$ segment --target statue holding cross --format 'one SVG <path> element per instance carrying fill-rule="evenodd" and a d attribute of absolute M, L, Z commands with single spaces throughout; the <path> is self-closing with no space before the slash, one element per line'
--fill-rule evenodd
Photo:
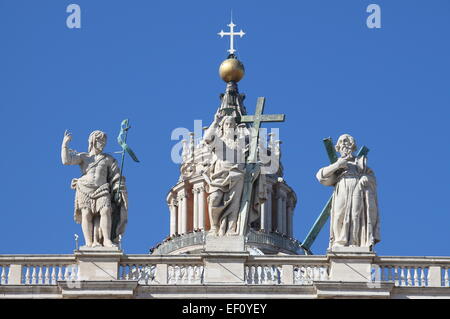
<path fill-rule="evenodd" d="M 347 134 L 343 134 L 339 138 L 335 147 L 336 151 L 340 153 L 341 157 L 336 159 L 331 165 L 321 168 L 316 175 L 317 178 L 321 184 L 335 187 L 331 203 L 330 216 L 331 214 L 330 231 L 330 248 L 331 252 L 334 248 L 347 246 L 354 247 L 367 247 L 372 250 L 374 245 L 380 241 L 380 230 L 375 176 L 373 172 L 367 165 L 367 157 L 363 155 L 355 157 L 353 153 L 356 149 L 356 144 L 354 138 Z"/>
<path fill-rule="evenodd" d="M 248 224 L 257 218 L 257 208 L 266 198 L 264 183 L 264 175 L 260 173 L 260 164 L 258 156 L 258 144 L 260 123 L 266 122 L 284 121 L 284 115 L 263 115 L 264 99 L 259 97 L 255 116 L 244 115 L 235 117 L 226 113 L 226 109 L 218 109 L 213 122 L 206 131 L 203 140 L 211 149 L 213 155 L 207 169 L 203 174 L 207 185 L 209 218 L 211 225 L 210 232 L 217 236 L 230 235 L 245 235 L 248 229 Z M 253 123 L 253 126 L 247 127 L 246 123 Z"/>

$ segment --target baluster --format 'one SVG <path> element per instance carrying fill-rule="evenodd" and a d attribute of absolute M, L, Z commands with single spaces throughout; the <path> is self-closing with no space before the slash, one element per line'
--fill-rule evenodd
<path fill-rule="evenodd" d="M 245 266 L 245 273 L 246 283 L 249 284 L 250 284 L 249 270 L 249 266 Z"/>
<path fill-rule="evenodd" d="M 45 267 L 45 272 L 43 278 L 43 283 L 46 284 L 50 284 L 50 267 L 51 266 L 47 265 Z"/>
<path fill-rule="evenodd" d="M 425 287 L 425 271 L 426 267 L 420 267 L 421 270 L 420 275 L 420 285 L 421 287 Z"/>
<path fill-rule="evenodd" d="M 418 267 L 414 267 L 414 286 L 416 287 L 420 287 L 418 280 L 419 277 L 418 272 Z"/>
<path fill-rule="evenodd" d="M 2 269 L 1 273 L 1 277 L 0 284 L 6 284 L 6 278 L 7 280 L 6 273 L 6 265 L 2 265 L 4 266 L 0 266 Z"/>
<path fill-rule="evenodd" d="M 398 266 L 394 266 L 394 278 L 395 284 L 396 286 L 400 286 L 399 276 L 399 272 L 397 271 L 399 271 Z"/>
<path fill-rule="evenodd" d="M 449 287 L 449 277 L 448 270 L 450 270 L 446 267 L 442 267 L 444 270 L 444 283 L 445 287 Z"/>
<path fill-rule="evenodd" d="M 66 265 L 66 267 L 64 275 L 64 280 L 66 281 L 70 281 L 71 274 L 72 270 L 72 266 L 70 265 Z"/>
<path fill-rule="evenodd" d="M 45 282 L 45 273 L 44 266 L 46 269 L 46 266 L 42 265 L 43 266 L 39 266 L 40 270 L 39 272 L 38 283 L 40 284 L 44 284 Z"/>
<path fill-rule="evenodd" d="M 185 266 L 186 272 L 186 279 L 188 284 L 191 284 L 192 280 L 192 267 L 191 265 L 187 265 Z"/>
<path fill-rule="evenodd" d="M 266 283 L 270 283 L 270 267 L 267 265 L 265 265 L 264 268 L 264 279 Z"/>
<path fill-rule="evenodd" d="M 130 267 L 130 280 L 134 280 L 135 278 L 135 264 L 131 264 Z"/>
<path fill-rule="evenodd" d="M 262 284 L 264 283 L 262 277 L 262 266 L 258 265 L 260 266 L 257 266 L 257 284 Z"/>
<path fill-rule="evenodd" d="M 26 267 L 25 281 L 24 284 L 30 284 L 30 266 L 28 265 L 23 266 Z"/>
<path fill-rule="evenodd" d="M 52 272 L 50 282 L 52 284 L 56 284 L 56 277 L 57 267 L 58 269 L 57 265 L 53 265 L 52 268 Z"/>
<path fill-rule="evenodd" d="M 305 265 L 305 284 L 309 285 L 312 281 L 312 269 L 310 265 Z"/>
<path fill-rule="evenodd" d="M 254 266 L 249 266 L 249 284 L 254 284 Z"/>
<path fill-rule="evenodd" d="M 400 286 L 406 286 L 407 282 L 406 284 L 406 278 L 405 267 L 399 267 L 400 273 L 400 277 L 399 282 L 400 280 Z"/>
<path fill-rule="evenodd" d="M 32 284 L 36 284 L 37 282 L 37 272 L 39 272 L 39 268 L 37 266 L 33 266 L 32 273 Z"/>
<path fill-rule="evenodd" d="M 65 266 L 66 265 L 60 265 L 58 270 L 58 274 L 57 277 L 58 281 L 63 281 L 64 276 L 63 276 L 64 274 L 63 273 Z"/>
<path fill-rule="evenodd" d="M 181 272 L 180 268 L 177 264 L 175 267 L 175 284 L 178 284 L 179 283 L 179 279 L 181 278 L 180 272 Z"/>
<path fill-rule="evenodd" d="M 197 270 L 197 266 L 195 265 L 190 265 L 191 280 L 190 283 L 195 284 L 197 283 L 197 275 L 196 277 Z"/>
<path fill-rule="evenodd" d="M 294 266 L 293 270 L 293 274 L 294 284 L 298 284 L 299 278 L 298 279 L 299 275 L 299 266 Z"/>
<path fill-rule="evenodd" d="M 72 282 L 76 280 L 77 280 L 77 272 L 76 274 L 77 269 L 76 269 L 75 265 L 71 265 L 70 270 L 70 281 L 72 281 Z"/>
<path fill-rule="evenodd" d="M 181 281 L 182 284 L 186 284 L 187 283 L 188 271 L 188 267 L 185 265 L 180 265 L 180 269 Z"/>
<path fill-rule="evenodd" d="M 124 271 L 125 280 L 130 280 L 130 274 L 131 268 L 129 264 L 125 264 L 124 267 L 123 271 Z"/>
<path fill-rule="evenodd" d="M 274 276 L 274 283 L 278 283 L 280 280 L 280 275 L 279 270 L 277 266 L 273 265 L 272 268 L 273 266 Z"/>
<path fill-rule="evenodd" d="M 306 271 L 306 269 L 304 265 L 302 265 L 299 270 L 299 277 L 300 283 L 301 285 L 305 285 Z"/>
<path fill-rule="evenodd" d="M 407 286 L 412 286 L 412 278 L 411 273 L 412 269 L 411 268 L 413 267 L 405 267 L 407 272 Z"/>
<path fill-rule="evenodd" d="M 173 283 L 173 279 L 174 273 L 173 275 L 174 269 L 173 271 L 173 266 L 168 266 L 168 283 L 171 284 Z"/>
<path fill-rule="evenodd" d="M 44 271 L 43 266 L 37 266 L 38 270 L 37 272 L 38 276 L 37 277 L 38 281 L 37 282 L 38 284 L 42 284 L 44 279 Z"/>

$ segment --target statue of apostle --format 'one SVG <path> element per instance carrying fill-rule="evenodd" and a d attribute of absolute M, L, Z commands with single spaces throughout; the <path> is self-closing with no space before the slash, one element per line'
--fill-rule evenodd
<path fill-rule="evenodd" d="M 63 165 L 79 165 L 83 175 L 80 178 L 72 180 L 71 187 L 76 191 L 75 200 L 75 207 L 74 218 L 77 223 L 81 223 L 86 245 L 88 247 L 96 247 L 100 246 L 109 247 L 116 247 L 120 237 L 124 232 L 127 221 L 128 207 L 128 199 L 124 181 L 124 177 L 121 177 L 119 166 L 116 160 L 111 156 L 102 152 L 107 142 L 107 136 L 104 132 L 98 131 L 94 131 L 90 134 L 88 142 L 88 153 L 79 153 L 68 148 L 68 145 L 73 136 L 66 130 L 63 139 L 61 153 L 61 157 Z"/>
<path fill-rule="evenodd" d="M 380 241 L 380 227 L 377 198 L 376 181 L 373 171 L 367 165 L 367 160 L 366 156 L 355 157 L 353 153 L 356 149 L 356 144 L 354 138 L 347 134 L 343 134 L 339 138 L 335 148 L 341 156 L 335 163 L 320 169 L 316 175 L 317 178 L 321 184 L 335 187 L 333 195 L 331 210 L 330 231 L 330 250 L 336 247 L 342 246 L 359 247 L 367 247 L 372 250 L 374 245 Z"/>

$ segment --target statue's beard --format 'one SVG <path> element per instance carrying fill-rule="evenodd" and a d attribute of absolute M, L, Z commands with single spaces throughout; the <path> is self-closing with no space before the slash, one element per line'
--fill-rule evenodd
<path fill-rule="evenodd" d="M 224 133 L 223 137 L 226 139 L 229 139 L 234 140 L 234 133 L 235 133 L 233 128 L 226 128 L 224 129 Z"/>
<path fill-rule="evenodd" d="M 341 157 L 344 158 L 348 158 L 352 156 L 352 149 L 349 147 L 341 146 L 340 153 L 341 153 Z"/>

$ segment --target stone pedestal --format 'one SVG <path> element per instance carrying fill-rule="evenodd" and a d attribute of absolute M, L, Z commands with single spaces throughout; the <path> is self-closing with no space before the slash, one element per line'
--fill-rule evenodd
<path fill-rule="evenodd" d="M 245 238 L 242 236 L 220 236 L 208 235 L 206 238 L 205 251 L 202 255 L 204 259 L 205 270 L 204 274 L 205 274 L 204 280 L 206 284 L 245 284 L 245 263 L 249 255 L 249 253 L 245 251 Z"/>
<path fill-rule="evenodd" d="M 74 252 L 78 266 L 78 281 L 84 281 L 89 280 L 102 281 L 117 280 L 119 268 L 120 258 L 123 254 L 123 252 L 117 248 L 98 247 L 92 248 L 83 247 Z"/>
<path fill-rule="evenodd" d="M 206 237 L 205 250 L 207 252 L 245 252 L 245 236 L 216 236 L 208 234 Z"/>
<path fill-rule="evenodd" d="M 349 282 L 363 282 L 367 283 L 371 282 L 371 274 L 373 258 L 377 255 L 368 248 L 362 247 L 336 247 L 326 253 L 330 264 L 330 274 L 329 279 L 330 281 Z"/>

